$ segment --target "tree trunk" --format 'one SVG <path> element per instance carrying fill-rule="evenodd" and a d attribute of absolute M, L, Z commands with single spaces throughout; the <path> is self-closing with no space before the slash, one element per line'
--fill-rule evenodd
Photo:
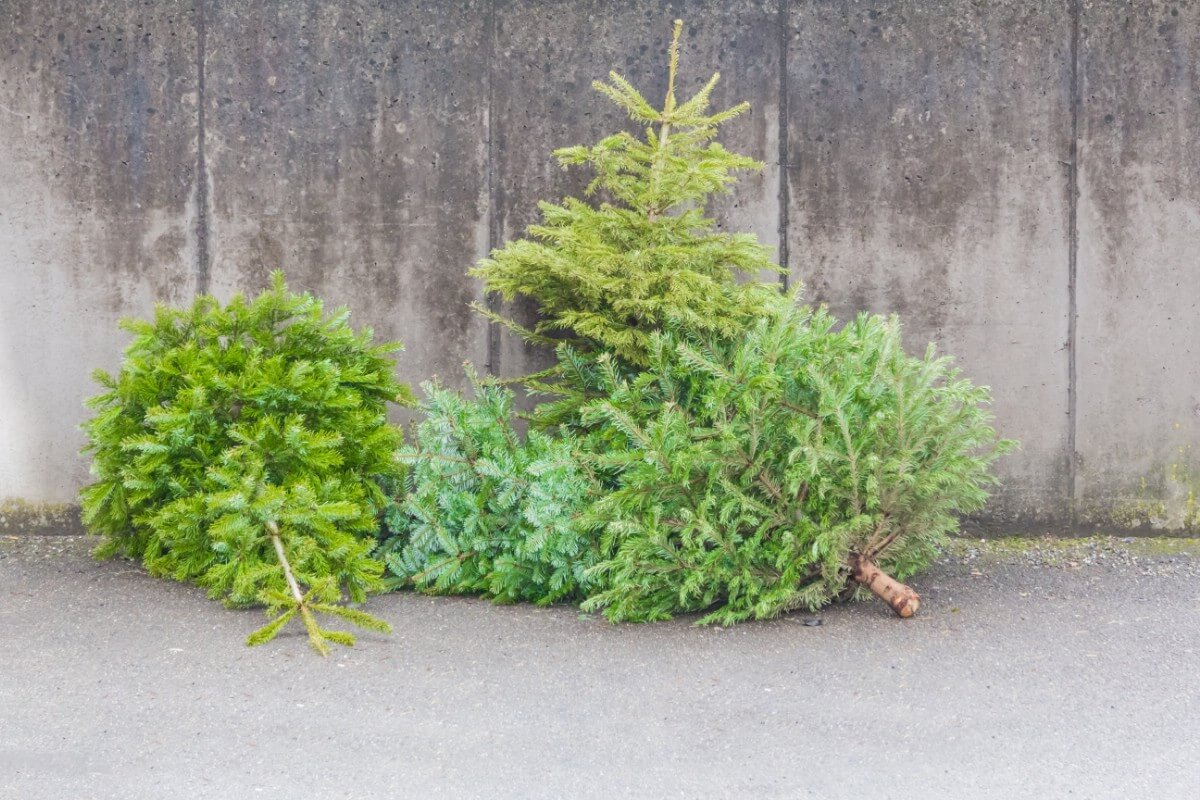
<path fill-rule="evenodd" d="M 861 556 L 854 556 L 851 561 L 853 578 L 887 603 L 901 618 L 909 618 L 918 610 L 921 596 L 910 587 L 896 580 L 882 571 L 870 560 Z"/>
<path fill-rule="evenodd" d="M 325 644 L 326 639 L 325 634 L 320 628 L 291 569 L 281 537 L 280 531 L 276 522 L 272 520 L 266 523 L 277 557 L 282 567 L 285 578 L 310 637 L 310 645 L 319 654 L 326 657 L 329 653 L 329 649 Z"/>

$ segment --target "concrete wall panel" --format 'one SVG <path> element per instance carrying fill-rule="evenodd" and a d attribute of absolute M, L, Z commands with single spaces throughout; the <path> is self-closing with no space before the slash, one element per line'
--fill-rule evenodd
<path fill-rule="evenodd" d="M 1104 1 L 1082 3 L 1080 59 L 1080 167 L 1078 290 L 1078 509 L 1083 520 L 1200 531 L 1200 136 L 1200 10 L 1195 3 Z"/>
<path fill-rule="evenodd" d="M 998 465 L 1004 484 L 987 513 L 1009 524 L 1061 516 L 1068 494 L 1068 300 L 1071 29 L 1068 4 L 1008 0 L 988 4 L 915 0 L 888 4 L 793 2 L 788 57 L 790 262 L 793 276 L 806 284 L 808 299 L 826 303 L 843 319 L 861 311 L 898 313 L 904 322 L 906 346 L 919 353 L 929 341 L 955 355 L 967 376 L 993 388 L 998 430 L 1022 441 L 1022 449 Z"/>
<path fill-rule="evenodd" d="M 155 301 L 187 302 L 191 297 L 196 91 L 194 79 L 195 41 L 191 6 L 187 3 L 61 2 L 54 0 L 9 0 L 0 5 L 0 529 L 60 518 L 53 504 L 71 502 L 87 477 L 86 461 L 77 455 L 83 440 L 76 427 L 86 416 L 82 400 L 97 391 L 89 376 L 95 367 L 115 368 L 128 337 L 115 327 L 121 315 L 149 313 Z"/>
<path fill-rule="evenodd" d="M 400 376 L 415 383 L 435 374 L 456 385 L 463 383 L 462 361 L 486 359 L 486 323 L 468 304 L 482 295 L 466 272 L 486 250 L 486 206 L 487 54 L 484 46 L 485 2 L 242 2 L 214 2 L 206 17 L 205 138 L 212 204 L 211 249 L 212 289 L 220 295 L 263 288 L 272 269 L 283 268 L 294 288 L 313 290 L 333 305 L 349 305 L 354 326 L 372 325 L 380 339 L 401 339 L 407 350 L 398 357 Z"/>
<path fill-rule="evenodd" d="M 119 315 L 148 313 L 156 299 L 185 304 L 199 291 L 258 291 L 272 269 L 354 311 L 353 322 L 407 343 L 399 371 L 413 382 L 435 373 L 460 386 L 462 360 L 512 376 L 546 364 L 546 355 L 492 330 L 467 305 L 483 293 L 466 272 L 477 259 L 536 221 L 536 201 L 579 192 L 587 175 L 557 169 L 550 152 L 561 145 L 589 143 L 629 123 L 589 85 L 615 68 L 659 101 L 672 19 L 687 20 L 680 90 L 694 89 L 716 69 L 724 74 L 717 105 L 749 100 L 754 110 L 726 128 L 725 144 L 768 163 L 714 208 L 722 225 L 753 232 L 786 254 L 791 277 L 843 318 L 861 310 L 901 313 L 910 349 L 934 339 L 976 380 L 993 386 L 999 430 L 1024 444 L 999 466 L 1004 485 L 984 518 L 995 527 L 1125 526 L 1195 531 L 1200 525 L 1200 321 L 1200 160 L 1200 3 L 1129 0 L 921 0 L 649 0 L 635 4 L 591 0 L 270 0 L 40 0 L 0 0 L 0 527 L 61 526 L 61 508 L 87 479 L 78 431 L 93 366 L 115 367 L 127 337 L 114 327 Z"/>

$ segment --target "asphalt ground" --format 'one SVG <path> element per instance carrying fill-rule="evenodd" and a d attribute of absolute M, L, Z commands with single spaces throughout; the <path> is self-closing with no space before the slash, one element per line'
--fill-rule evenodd
<path fill-rule="evenodd" d="M 94 562 L 82 538 L 25 536 L 0 539 L 0 799 L 185 798 L 660 798 L 1197 798 L 1200 786 L 1200 542 L 957 543 L 948 557 L 912 582 L 924 598 L 918 617 L 899 621 L 881 602 L 855 603 L 727 629 L 695 627 L 690 620 L 617 627 L 568 607 L 494 606 L 476 599 L 433 598 L 401 593 L 371 599 L 366 608 L 394 625 L 393 635 L 361 634 L 358 645 L 322 659 L 310 651 L 299 629 L 252 650 L 242 640 L 264 620 L 258 611 L 227 611 L 193 587 L 153 579 L 129 561 Z"/>

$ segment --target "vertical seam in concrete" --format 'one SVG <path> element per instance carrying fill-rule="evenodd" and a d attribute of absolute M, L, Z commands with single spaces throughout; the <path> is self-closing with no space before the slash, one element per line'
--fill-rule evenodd
<path fill-rule="evenodd" d="M 205 0 L 196 0 L 195 22 L 196 32 L 197 108 L 196 215 L 197 260 L 196 267 L 196 294 L 208 293 L 210 280 L 209 227 L 209 192 L 205 142 L 206 138 L 205 108 L 206 104 L 205 62 L 206 42 Z"/>
<path fill-rule="evenodd" d="M 494 108 L 495 104 L 494 61 L 496 42 L 496 15 L 495 0 L 489 0 L 485 22 L 485 55 L 487 88 L 486 133 L 486 174 L 488 229 L 488 253 L 498 246 L 500 238 L 495 181 L 495 129 Z M 493 376 L 500 374 L 501 349 L 499 324 L 489 319 L 487 331 L 487 355 L 486 372 Z M 499 313 L 501 306 L 501 298 L 496 292 L 487 294 L 486 307 L 493 313 Z"/>
<path fill-rule="evenodd" d="M 1069 421 L 1067 446 L 1068 464 L 1067 470 L 1069 511 L 1073 523 L 1076 519 L 1077 450 L 1077 286 L 1078 246 L 1078 224 L 1079 120 L 1081 99 L 1079 77 L 1080 41 L 1080 0 L 1073 0 L 1070 7 L 1071 21 L 1070 55 L 1071 59 L 1070 85 L 1071 101 L 1071 135 L 1068 177 L 1068 355 L 1068 415 Z"/>
<path fill-rule="evenodd" d="M 780 280 L 785 292 L 790 286 L 789 242 L 788 238 L 789 228 L 790 177 L 789 166 L 788 50 L 790 25 L 790 8 L 788 0 L 779 0 L 778 26 L 779 30 L 779 74 L 778 123 L 778 177 L 779 183 L 777 197 L 778 207 L 778 262 L 783 269 Z"/>

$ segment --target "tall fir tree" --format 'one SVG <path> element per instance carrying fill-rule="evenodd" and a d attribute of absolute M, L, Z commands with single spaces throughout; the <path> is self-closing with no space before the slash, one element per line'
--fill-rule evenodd
<path fill-rule="evenodd" d="M 920 597 L 901 581 L 929 562 L 945 534 L 957 526 L 957 513 L 978 509 L 992 480 L 987 467 L 1010 443 L 997 441 L 984 408 L 989 392 L 959 378 L 943 358 L 910 359 L 900 347 L 899 321 L 865 316 L 840 329 L 825 312 L 806 309 L 752 278 L 773 267 L 766 250 L 749 235 L 722 233 L 703 212 L 712 195 L 727 191 L 735 172 L 759 165 L 716 144 L 717 127 L 745 110 L 745 104 L 711 115 L 707 110 L 717 75 L 682 105 L 675 98 L 681 23 L 675 22 L 664 106 L 657 110 L 620 75 L 594 86 L 647 128 L 644 138 L 621 132 L 591 147 L 570 147 L 555 153 L 563 166 L 589 165 L 596 174 L 586 193 L 599 202 L 541 203 L 543 221 L 478 265 L 474 273 L 507 299 L 524 295 L 537 303 L 543 318 L 530 330 L 495 316 L 529 340 L 557 344 L 558 364 L 548 375 L 526 377 L 528 387 L 556 398 L 538 408 L 534 419 L 544 427 L 566 426 L 599 485 L 584 528 L 604 531 L 600 562 L 586 572 L 593 592 L 584 607 L 603 608 L 611 619 L 657 619 L 682 611 L 709 610 L 705 620 L 726 623 L 820 605 L 858 586 L 880 594 L 901 616 L 915 612 Z"/>
<path fill-rule="evenodd" d="M 710 99 L 720 75 L 714 75 L 691 99 L 677 103 L 676 88 L 682 21 L 676 21 L 670 48 L 667 91 L 662 109 L 656 109 L 623 77 L 614 72 L 592 85 L 646 129 L 641 137 L 621 131 L 593 145 L 562 148 L 554 153 L 563 168 L 585 164 L 595 174 L 585 193 L 592 202 L 570 197 L 559 204 L 539 203 L 543 221 L 490 255 L 471 272 L 507 300 L 525 296 L 535 301 L 542 316 L 531 329 L 482 309 L 491 317 L 533 342 L 554 345 L 565 341 L 581 353 L 609 352 L 633 366 L 648 365 L 650 335 L 671 325 L 703 333 L 735 337 L 778 287 L 755 282 L 762 272 L 778 271 L 768 250 L 752 235 L 723 233 L 706 213 L 711 197 L 728 191 L 736 172 L 761 169 L 759 161 L 729 152 L 715 140 L 720 125 L 747 111 L 748 103 L 710 114 Z"/>

